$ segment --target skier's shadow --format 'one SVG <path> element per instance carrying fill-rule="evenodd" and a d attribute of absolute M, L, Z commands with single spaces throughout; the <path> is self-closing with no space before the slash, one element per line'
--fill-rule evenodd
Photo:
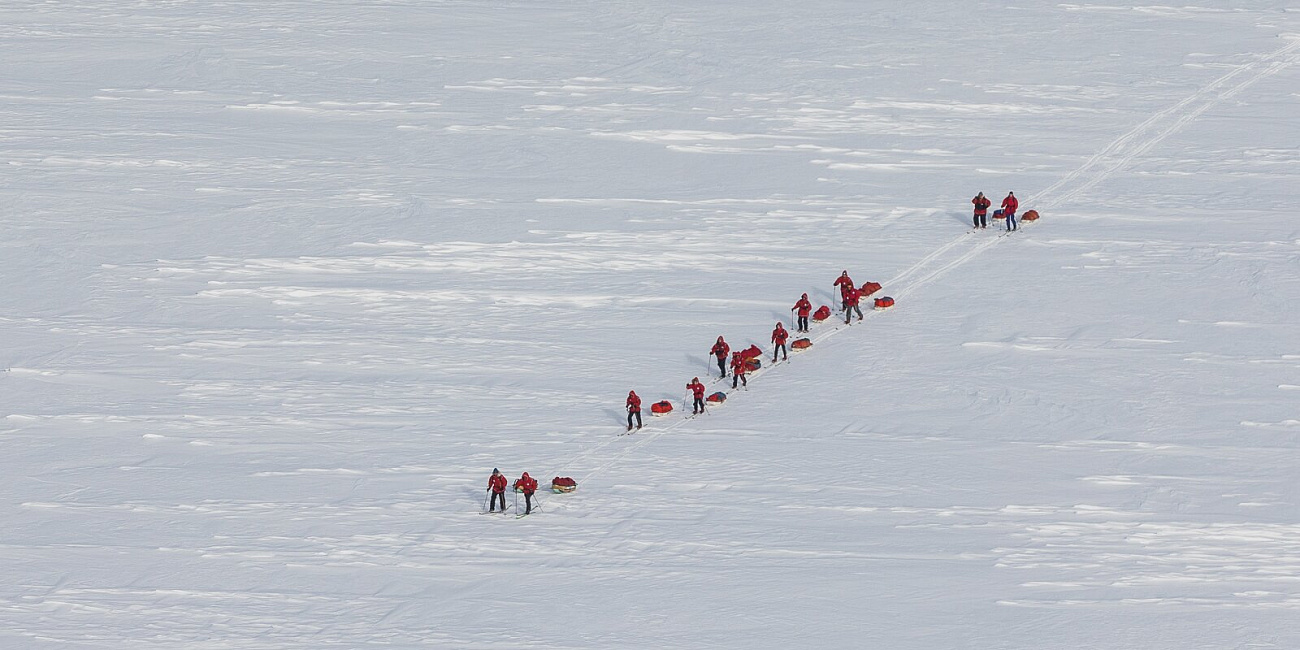
<path fill-rule="evenodd" d="M 690 367 L 698 369 L 700 374 L 692 375 L 700 377 L 707 380 L 709 373 L 716 371 L 716 360 L 711 356 L 701 356 L 690 354 L 685 354 L 684 357 Z"/>
<path fill-rule="evenodd" d="M 626 423 L 626 416 L 627 414 L 625 410 L 619 410 L 612 408 L 604 408 L 603 410 L 611 419 L 624 424 Z"/>

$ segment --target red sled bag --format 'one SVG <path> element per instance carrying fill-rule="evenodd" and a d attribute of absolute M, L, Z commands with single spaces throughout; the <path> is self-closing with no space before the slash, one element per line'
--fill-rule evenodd
<path fill-rule="evenodd" d="M 711 403 L 720 404 L 726 401 L 727 397 L 726 393 L 720 391 L 712 394 L 707 397 L 706 400 Z"/>
<path fill-rule="evenodd" d="M 891 297 L 884 297 L 875 299 L 874 304 L 874 308 L 878 310 L 888 309 L 894 306 L 894 299 Z"/>
<path fill-rule="evenodd" d="M 569 493 L 575 491 L 577 487 L 576 481 L 569 477 L 555 477 L 552 481 L 551 488 L 554 493 Z"/>
<path fill-rule="evenodd" d="M 761 368 L 761 360 L 756 357 L 753 357 L 744 359 L 745 366 L 747 371 L 751 372 L 756 371 Z"/>
<path fill-rule="evenodd" d="M 651 405 L 651 413 L 654 415 L 664 415 L 671 412 L 673 409 L 671 402 L 667 400 L 662 400 Z"/>
<path fill-rule="evenodd" d="M 874 282 L 867 282 L 862 285 L 860 292 L 862 297 L 867 297 L 881 290 L 882 286 L 881 284 Z"/>
<path fill-rule="evenodd" d="M 750 347 L 739 352 L 740 356 L 747 361 L 753 359 L 761 357 L 763 353 L 761 349 L 756 345 L 751 345 Z"/>
<path fill-rule="evenodd" d="M 1002 209 L 998 209 L 994 211 L 993 216 L 994 219 L 1004 219 L 1005 217 Z"/>
<path fill-rule="evenodd" d="M 1022 221 L 1035 221 L 1039 219 L 1040 215 L 1036 210 L 1030 210 L 1025 213 L 1021 216 Z"/>
<path fill-rule="evenodd" d="M 796 350 L 806 349 L 812 346 L 812 341 L 808 338 L 801 338 L 796 340 L 791 343 L 791 347 Z"/>
<path fill-rule="evenodd" d="M 812 319 L 815 322 L 820 322 L 825 320 L 830 317 L 831 313 L 830 307 L 823 305 L 814 312 Z"/>

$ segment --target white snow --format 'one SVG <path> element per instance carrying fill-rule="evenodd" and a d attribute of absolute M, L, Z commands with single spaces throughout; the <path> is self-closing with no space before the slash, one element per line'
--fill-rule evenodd
<path fill-rule="evenodd" d="M 1164 5 L 965 2 L 389 2 L 13 2 L 0 6 L 0 146 L 4 156 L 0 376 L 0 649 L 583 648 L 1196 648 L 1300 648 L 1300 319 L 1300 20 L 1294 6 L 1276 1 Z M 801 292 L 826 305 L 841 268 L 899 301 L 852 326 L 814 325 L 812 348 L 750 377 L 750 386 L 695 420 L 682 417 L 685 383 L 715 368 L 706 351 L 720 333 L 737 349 L 766 340 Z M 543 494 L 536 517 L 479 516 L 491 468 L 579 480 L 575 494 Z M 969 198 L 981 190 L 998 203 L 1009 189 L 1044 217 L 1013 236 L 969 231 Z M 627 390 L 678 409 L 620 438 Z"/>

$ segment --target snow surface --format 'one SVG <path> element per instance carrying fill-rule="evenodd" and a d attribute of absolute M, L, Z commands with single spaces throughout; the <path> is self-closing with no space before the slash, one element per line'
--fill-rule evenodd
<path fill-rule="evenodd" d="M 577 648 L 1300 648 L 1300 220 L 1300 14 L 1293 2 L 1226 0 L 1185 5 L 935 2 L 434 1 L 8 2 L 0 6 L 3 310 L 0 314 L 0 494 L 0 649 Z M 882 283 L 899 304 L 851 327 L 815 326 L 814 347 L 752 377 L 749 389 L 695 420 L 680 415 L 685 382 L 708 371 L 713 338 L 761 346 L 803 290 L 825 304 L 839 270 Z M 578 479 L 577 493 L 544 496 L 536 517 L 479 516 L 490 468 Z M 1017 235 L 968 231 L 969 197 L 982 190 L 997 202 L 1010 189 L 1044 218 Z M 634 436 L 619 437 L 627 390 L 680 407 Z"/>

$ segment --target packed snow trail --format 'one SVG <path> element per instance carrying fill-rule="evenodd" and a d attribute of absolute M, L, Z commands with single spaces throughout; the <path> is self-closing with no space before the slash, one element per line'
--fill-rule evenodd
<path fill-rule="evenodd" d="M 1294 40 L 1272 52 L 1240 65 L 1201 87 L 1191 95 L 1154 115 L 1125 132 L 1061 179 L 1022 202 L 1022 207 L 1043 212 L 1065 203 L 1122 170 L 1153 147 L 1188 125 L 1216 104 L 1237 94 L 1254 84 L 1297 63 L 1300 40 Z M 967 263 L 1003 240 L 1002 236 L 979 239 L 974 231 L 966 231 L 924 257 L 884 283 L 880 295 L 905 298 Z M 664 427 L 652 426 L 635 436 L 635 442 L 577 479 L 579 485 L 610 468 L 642 447 L 688 423 L 691 419 L 682 417 Z M 622 437 L 613 436 L 573 458 L 545 476 L 560 476 L 566 468 L 592 457 Z M 821 342 L 851 328 L 832 323 L 832 327 L 812 337 L 814 343 Z M 766 365 L 748 376 L 749 385 L 774 369 L 776 365 Z M 972 242 L 976 241 L 947 262 L 943 261 L 948 253 Z M 868 310 L 864 319 L 879 315 L 884 311 Z M 1021 231 L 1039 222 L 1022 222 L 1018 225 Z M 563 507 L 572 502 L 564 501 L 556 506 Z M 1247 75 L 1230 86 L 1241 75 Z"/>

